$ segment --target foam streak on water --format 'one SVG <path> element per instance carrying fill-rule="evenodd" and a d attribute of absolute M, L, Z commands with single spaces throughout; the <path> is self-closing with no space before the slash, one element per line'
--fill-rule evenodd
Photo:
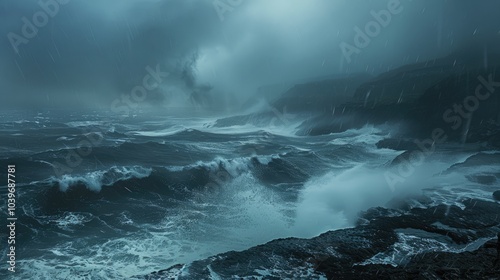
<path fill-rule="evenodd" d="M 490 199 L 490 187 L 480 182 L 494 181 L 500 173 L 497 154 L 480 155 L 481 160 L 469 159 L 474 153 L 435 153 L 394 189 L 390 188 L 383 173 L 396 168 L 388 165 L 400 152 L 376 148 L 375 144 L 389 134 L 386 127 L 368 126 L 338 134 L 311 137 L 294 135 L 298 124 L 292 121 L 285 125 L 264 126 L 260 122 L 220 125 L 213 119 L 161 119 L 144 122 L 133 119 L 114 124 L 112 129 L 91 115 L 86 120 L 73 117 L 58 119 L 47 118 L 18 122 L 8 133 L 22 133 L 33 148 L 28 151 L 11 150 L 5 160 L 21 160 L 19 177 L 29 181 L 19 181 L 19 193 L 23 203 L 23 215 L 19 218 L 20 253 L 19 271 L 13 279 L 119 279 L 144 274 L 180 263 L 187 263 L 231 250 L 243 250 L 277 238 L 294 237 L 312 237 L 326 231 L 353 226 L 359 212 L 375 206 L 383 206 L 396 198 L 426 194 L 431 201 L 425 205 L 417 199 L 409 201 L 413 207 L 425 207 L 437 204 L 460 205 L 459 200 L 468 197 Z M 68 150 L 64 145 L 80 140 L 78 132 L 81 128 L 100 127 L 105 140 L 70 173 L 60 177 L 54 175 L 51 164 L 55 161 L 63 162 Z M 451 250 L 448 245 L 429 239 L 418 239 L 410 233 L 399 233 L 399 242 L 390 250 L 366 262 L 397 264 L 407 255 L 416 254 L 424 250 Z M 259 271 L 259 275 L 281 275 L 284 271 Z M 5 197 L 6 187 L 2 185 L 0 196 Z M 1 203 L 0 211 L 5 212 L 6 203 Z M 6 261 L 3 252 L 0 261 Z"/>

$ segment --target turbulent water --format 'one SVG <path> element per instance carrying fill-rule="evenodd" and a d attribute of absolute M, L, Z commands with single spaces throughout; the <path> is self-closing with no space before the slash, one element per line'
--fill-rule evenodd
<path fill-rule="evenodd" d="M 0 167 L 16 163 L 17 191 L 17 279 L 116 279 L 142 274 L 232 250 L 242 250 L 277 238 L 290 237 L 312 237 L 328 230 L 352 226 L 358 212 L 374 206 L 382 206 L 398 198 L 425 193 L 433 201 L 429 204 L 457 204 L 462 197 L 477 197 L 488 200 L 492 196 L 488 185 L 470 179 L 479 174 L 499 170 L 495 162 L 473 162 L 465 168 L 450 167 L 474 155 L 476 151 L 458 152 L 459 147 L 447 146 L 431 156 L 401 183 L 391 188 L 384 175 L 390 163 L 400 152 L 375 147 L 377 142 L 391 135 L 394 128 L 387 126 L 367 126 L 360 129 L 322 136 L 295 136 L 296 122 L 281 123 L 271 120 L 242 124 L 215 125 L 218 118 L 157 116 L 111 117 L 97 113 L 84 115 L 75 113 L 51 112 L 34 113 L 6 112 L 0 119 Z M 0 212 L 6 213 L 6 185 L 0 188 L 2 200 Z M 413 239 L 409 237 L 401 245 L 406 253 Z M 1 262 L 5 263 L 7 251 L 2 251 Z M 431 242 L 429 246 L 442 246 Z"/>

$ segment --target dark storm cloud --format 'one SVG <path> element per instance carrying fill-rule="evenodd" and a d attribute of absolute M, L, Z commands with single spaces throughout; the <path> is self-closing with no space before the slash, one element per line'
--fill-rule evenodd
<path fill-rule="evenodd" d="M 248 96 L 260 85 L 340 73 L 366 71 L 375 74 L 408 63 L 444 55 L 471 44 L 481 44 L 498 41 L 500 26 L 500 3 L 494 0 L 468 1 L 400 0 L 402 12 L 393 16 L 390 23 L 358 54 L 353 55 L 351 64 L 347 62 L 339 46 L 343 42 L 353 44 L 355 26 L 364 28 L 373 18 L 370 12 L 385 9 L 391 0 L 370 1 L 354 0 L 253 0 L 239 1 L 151 0 L 68 0 L 38 33 L 25 44 L 20 44 L 18 54 L 9 40 L 8 33 L 22 34 L 23 16 L 30 20 L 41 8 L 37 1 L 0 0 L 0 60 L 0 78 L 3 104 L 31 104 L 43 106 L 68 104 L 109 106 L 111 101 L 140 83 L 146 73 L 145 67 L 160 64 L 163 70 L 171 72 L 171 76 L 155 94 L 160 95 L 187 95 L 198 86 L 212 85 L 214 94 Z M 222 3 L 228 6 L 219 6 L 219 15 L 213 3 Z"/>
<path fill-rule="evenodd" d="M 3 64 L 2 78 L 7 87 L 16 92 L 17 97 L 28 103 L 46 102 L 50 98 L 56 103 L 70 102 L 79 98 L 85 103 L 105 102 L 122 92 L 126 92 L 142 81 L 142 77 L 147 74 L 145 67 L 161 64 L 164 71 L 173 70 L 177 67 L 181 67 L 185 57 L 196 51 L 199 45 L 214 32 L 213 25 L 219 21 L 210 3 L 195 3 L 195 1 L 96 1 L 69 0 L 49 22 L 46 26 L 39 28 L 37 35 L 26 43 L 18 45 L 19 53 L 16 53 L 7 35 L 12 32 L 22 36 L 23 16 L 31 20 L 33 14 L 42 8 L 34 1 L 2 1 L 2 10 L 7 11 L 9 16 L 2 19 L 2 34 L 6 35 L 2 41 L 1 52 Z"/>

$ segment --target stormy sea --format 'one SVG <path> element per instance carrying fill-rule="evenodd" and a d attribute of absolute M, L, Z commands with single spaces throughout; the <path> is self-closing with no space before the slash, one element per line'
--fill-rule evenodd
<path fill-rule="evenodd" d="M 272 110 L 244 117 L 189 117 L 158 115 L 119 117 L 97 113 L 57 111 L 3 113 L 1 120 L 1 166 L 15 164 L 17 180 L 17 237 L 18 279 L 123 279 L 182 264 L 185 269 L 180 275 L 182 279 L 225 279 L 235 275 L 248 279 L 326 279 L 315 258 L 338 258 L 339 262 L 355 261 L 352 265 L 388 265 L 396 267 L 421 254 L 432 252 L 469 252 L 484 244 L 499 227 L 498 207 L 492 196 L 500 178 L 500 154 L 497 149 L 479 144 L 423 144 L 419 159 L 399 164 L 396 159 L 402 152 L 396 147 L 413 144 L 401 142 L 384 145 L 399 128 L 389 124 L 368 124 L 340 132 L 317 135 L 301 134 L 298 128 L 304 121 L 300 115 L 280 115 Z M 394 221 L 393 237 L 381 241 L 369 233 L 350 233 L 341 241 L 344 245 L 322 241 L 310 248 L 305 244 L 293 249 L 280 247 L 272 254 L 266 247 L 256 247 L 258 256 L 250 253 L 222 260 L 210 256 L 229 251 L 241 251 L 282 237 L 312 238 L 328 231 L 340 229 L 356 230 L 356 225 L 377 223 L 371 214 L 380 219 L 414 216 L 416 221 Z M 446 222 L 449 215 L 458 215 L 470 206 L 471 201 L 493 213 L 475 213 L 476 219 L 464 221 L 463 228 Z M 413 214 L 431 208 L 436 220 L 427 225 L 421 220 L 429 213 Z M 384 247 L 376 251 L 372 242 L 382 242 Z M 7 203 L 1 205 L 1 213 L 7 213 Z M 6 185 L 0 195 L 6 198 L 8 193 Z M 8 251 L 4 249 L 1 256 L 5 263 Z M 191 262 L 206 258 L 210 260 L 200 264 Z M 219 261 L 216 267 L 210 264 Z"/>
<path fill-rule="evenodd" d="M 389 0 L 371 1 L 323 0 L 104 0 L 98 1 L 64 0 L 0 0 L 0 123 L 0 265 L 0 279 L 27 280 L 104 280 L 113 279 L 178 280 L 441 279 L 500 279 L 500 16 L 500 1 Z"/>

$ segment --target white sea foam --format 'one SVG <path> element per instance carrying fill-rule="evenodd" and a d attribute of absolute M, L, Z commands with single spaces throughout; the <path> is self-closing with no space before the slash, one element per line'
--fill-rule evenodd
<path fill-rule="evenodd" d="M 482 238 L 468 244 L 462 245 L 450 245 L 450 243 L 443 242 L 431 237 L 420 236 L 417 232 L 417 234 L 402 233 L 397 233 L 398 241 L 391 246 L 386 252 L 382 252 L 375 255 L 366 261 L 359 263 L 359 265 L 378 264 L 387 264 L 396 267 L 407 262 L 412 257 L 418 254 L 429 252 L 444 252 L 461 253 L 466 251 L 475 250 L 489 240 L 488 238 Z M 423 234 L 432 235 L 426 232 Z M 442 238 L 440 235 L 438 238 Z"/>
<path fill-rule="evenodd" d="M 94 126 L 98 126 L 104 124 L 106 124 L 106 122 L 102 121 L 74 121 L 65 123 L 67 126 L 72 127 L 81 127 Z"/>
<path fill-rule="evenodd" d="M 185 131 L 188 129 L 187 127 L 180 125 L 176 126 L 175 126 L 159 130 L 141 131 L 135 131 L 127 133 L 127 134 L 143 136 L 150 137 L 157 137 L 174 135 L 180 132 Z"/>
<path fill-rule="evenodd" d="M 60 137 L 55 140 L 58 141 L 67 141 L 74 140 L 75 138 L 63 136 Z"/>
<path fill-rule="evenodd" d="M 373 168 L 365 164 L 359 164 L 352 168 L 342 171 L 333 171 L 327 174 L 310 179 L 304 186 L 301 192 L 296 212 L 295 229 L 294 234 L 299 237 L 312 237 L 326 231 L 352 226 L 359 212 L 378 206 L 386 206 L 388 202 L 396 198 L 408 197 L 410 195 L 427 194 L 434 202 L 428 206 L 442 204 L 463 207 L 460 201 L 467 198 L 476 198 L 486 200 L 492 200 L 491 191 L 483 188 L 480 184 L 470 182 L 465 179 L 463 171 L 447 173 L 444 171 L 457 162 L 461 162 L 470 155 L 467 154 L 455 154 L 454 156 L 440 155 L 431 156 L 420 165 L 414 167 L 414 171 L 408 176 L 402 176 L 398 170 L 399 166 Z M 490 166 L 467 167 L 467 174 L 474 174 L 486 170 L 490 172 L 499 171 L 498 167 Z M 392 172 L 397 176 L 401 176 L 401 181 L 392 186 L 386 178 L 386 172 Z M 384 161 L 382 153 L 380 161 Z"/>
<path fill-rule="evenodd" d="M 60 178 L 53 177 L 48 181 L 57 183 L 62 191 L 67 191 L 70 187 L 79 183 L 83 184 L 90 190 L 97 192 L 101 190 L 102 186 L 109 186 L 121 180 L 126 180 L 132 178 L 143 178 L 149 176 L 153 169 L 136 166 L 128 167 L 123 166 L 121 167 L 114 166 L 108 170 L 100 170 L 91 172 L 81 175 L 64 175 Z"/>
<path fill-rule="evenodd" d="M 448 251 L 450 250 L 447 244 L 443 243 L 431 238 L 424 238 L 417 236 L 401 233 L 397 234 L 399 241 L 392 245 L 387 252 L 379 253 L 367 260 L 358 264 L 362 265 L 373 264 L 387 264 L 395 267 L 405 262 L 410 257 L 420 253 L 435 251 Z"/>
<path fill-rule="evenodd" d="M 390 132 L 384 132 L 383 128 L 379 127 L 376 127 L 372 125 L 366 125 L 359 129 L 350 129 L 344 132 L 332 134 L 336 138 L 329 143 L 331 144 L 337 145 L 358 144 L 365 144 L 373 146 L 378 142 L 388 137 Z"/>
<path fill-rule="evenodd" d="M 63 242 L 50 249 L 44 257 L 22 261 L 18 264 L 24 268 L 18 275 L 21 279 L 43 279 L 53 276 L 49 279 L 77 279 L 83 275 L 92 275 L 93 279 L 123 279 L 136 275 L 142 275 L 180 263 L 189 263 L 195 260 L 231 250 L 242 250 L 283 236 L 290 224 L 290 217 L 287 218 L 287 212 L 293 207 L 282 202 L 278 196 L 274 195 L 272 190 L 257 184 L 251 174 L 246 173 L 223 185 L 217 191 L 206 194 L 192 205 L 172 210 L 161 223 L 141 225 L 141 229 L 119 238 L 113 238 L 98 244 L 91 242 L 95 237 L 84 237 L 80 240 Z M 66 221 L 65 226 L 75 228 L 81 218 L 66 216 L 61 218 L 60 222 Z M 128 224 L 130 220 L 123 214 L 121 221 Z M 182 270 L 184 275 L 190 271 Z"/>
<path fill-rule="evenodd" d="M 170 166 L 166 169 L 175 172 L 192 169 L 201 168 L 205 168 L 213 172 L 217 172 L 222 168 L 228 172 L 232 177 L 236 177 L 246 172 L 250 171 L 252 164 L 252 158 L 256 158 L 260 163 L 266 165 L 270 163 L 274 159 L 279 158 L 279 155 L 270 155 L 266 156 L 246 157 L 240 157 L 236 158 L 228 159 L 221 157 L 216 157 L 214 160 L 205 162 L 203 161 L 199 161 L 193 164 L 182 166 Z"/>
<path fill-rule="evenodd" d="M 293 137 L 297 137 L 296 134 L 297 130 L 296 127 L 301 123 L 297 122 L 286 126 L 284 125 L 262 126 L 257 126 L 252 124 L 238 125 L 223 127 L 217 127 L 203 128 L 199 130 L 201 131 L 219 134 L 226 134 L 230 135 L 247 133 L 262 134 L 262 132 L 280 136 Z"/>
<path fill-rule="evenodd" d="M 295 234 L 299 237 L 310 237 L 315 236 L 328 230 L 343 228 L 351 226 L 358 212 L 372 206 L 376 206 L 386 203 L 391 197 L 391 190 L 385 181 L 384 177 L 380 175 L 380 171 L 372 170 L 367 168 L 362 165 L 360 165 L 345 171 L 339 173 L 333 172 L 320 177 L 311 179 L 304 187 L 301 192 L 300 199 L 296 212 L 295 229 Z"/>
<path fill-rule="evenodd" d="M 53 221 L 56 225 L 62 229 L 69 230 L 73 230 L 74 227 L 81 226 L 86 223 L 92 220 L 93 216 L 89 213 L 65 212 L 61 217 L 56 220 Z"/>
<path fill-rule="evenodd" d="M 142 229 L 98 244 L 91 244 L 84 238 L 78 242 L 62 242 L 47 252 L 46 258 L 22 259 L 19 264 L 23 269 L 18 279 L 77 279 L 79 275 L 88 274 L 97 279 L 121 279 L 165 268 L 178 263 L 186 263 L 230 250 L 240 250 L 278 238 L 291 236 L 302 237 L 311 237 L 329 230 L 350 226 L 357 213 L 370 207 L 383 205 L 392 198 L 410 192 L 419 193 L 423 187 L 438 194 L 432 196 L 444 203 L 455 203 L 461 194 L 455 191 L 458 187 L 471 186 L 470 192 L 461 192 L 464 198 L 472 195 L 484 196 L 488 193 L 474 190 L 477 184 L 465 184 L 463 173 L 439 174 L 456 161 L 446 159 L 422 165 L 393 192 L 384 177 L 385 167 L 376 169 L 363 165 L 314 177 L 306 182 L 297 203 L 285 202 L 271 188 L 261 185 L 251 172 L 253 156 L 229 159 L 218 157 L 211 161 L 200 161 L 187 166 L 167 167 L 173 171 L 202 167 L 216 172 L 223 168 L 234 178 L 221 184 L 219 188 L 201 194 L 178 209 L 171 210 L 162 222 L 152 225 L 141 225 Z M 152 170 L 135 166 L 131 167 L 114 167 L 109 170 L 96 171 L 80 175 L 70 175 L 54 179 L 64 192 L 77 183 L 83 183 L 90 189 L 96 191 L 117 181 L 134 177 L 142 178 L 151 174 Z M 366 126 L 360 130 L 354 130 L 335 136 L 345 142 L 352 137 L 348 143 L 374 145 L 381 137 L 379 131 Z M 87 221 L 87 217 L 76 213 L 59 217 L 54 223 L 62 229 L 74 230 Z M 402 249 L 378 257 L 381 262 L 389 256 L 413 252 L 407 245 L 415 240 L 411 235 L 402 237 Z M 206 131 L 221 133 L 234 133 L 256 128 L 248 126 L 240 130 L 210 128 Z M 133 225 L 134 221 L 125 212 L 118 218 L 121 225 Z M 268 164 L 279 155 L 256 157 L 261 164 Z M 388 152 L 375 160 L 381 165 L 394 157 Z M 440 249 L 441 244 L 430 242 L 420 245 Z M 274 271 L 258 270 L 263 275 L 278 273 Z M 329 144 L 345 144 L 334 140 Z"/>

